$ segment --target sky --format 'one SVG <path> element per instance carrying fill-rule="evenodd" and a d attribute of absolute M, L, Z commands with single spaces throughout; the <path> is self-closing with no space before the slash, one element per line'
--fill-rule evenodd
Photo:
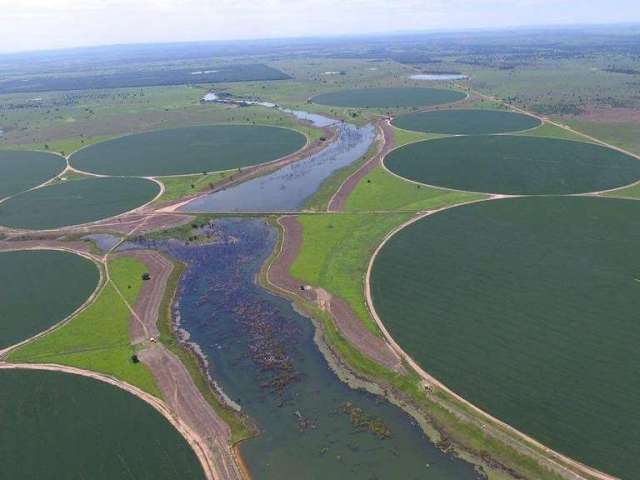
<path fill-rule="evenodd" d="M 471 28 L 494 28 L 539 25 L 590 24 L 640 22 L 640 0 L 634 0 L 0 0 L 0 52 L 34 50 L 110 44 L 304 37 L 430 30 L 457 30 Z"/>

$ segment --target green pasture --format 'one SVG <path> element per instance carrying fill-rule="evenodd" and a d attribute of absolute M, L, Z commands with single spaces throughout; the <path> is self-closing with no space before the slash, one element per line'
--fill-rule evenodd
<path fill-rule="evenodd" d="M 136 208 L 150 201 L 159 193 L 160 187 L 153 181 L 137 178 L 113 178 L 93 178 L 59 183 L 20 194 L 0 203 L 0 225 L 14 228 L 42 230 L 87 223 L 118 215 Z"/>
<path fill-rule="evenodd" d="M 87 300 L 98 285 L 99 273 L 94 263 L 78 255 L 67 252 L 48 250 L 22 251 L 0 252 L 0 349 L 7 347 L 29 338 L 56 324 L 71 314 Z"/>
<path fill-rule="evenodd" d="M 417 211 L 435 209 L 449 205 L 461 203 L 481 198 L 485 195 L 471 193 L 446 190 L 414 184 L 391 174 L 380 165 L 363 177 L 349 196 L 345 205 L 345 210 L 351 212 L 386 211 Z"/>
<path fill-rule="evenodd" d="M 373 266 L 371 285 L 375 308 L 394 338 L 422 367 L 466 399 L 550 447 L 590 465 L 623 478 L 632 478 L 640 469 L 640 417 L 636 414 L 640 397 L 640 383 L 636 367 L 640 362 L 640 324 L 636 320 L 640 304 L 640 260 L 635 247 L 640 240 L 640 204 L 634 201 L 580 197 L 527 197 L 486 202 L 455 208 L 430 216 L 402 230 L 383 247 Z"/>
<path fill-rule="evenodd" d="M 611 149 L 592 144 L 547 138 L 499 135 L 495 136 L 470 136 L 445 138 L 411 144 L 395 150 L 386 157 L 385 164 L 391 171 L 405 178 L 430 185 L 461 190 L 510 194 L 559 194 L 580 193 L 603 190 L 625 185 L 640 179 L 640 162 L 634 158 Z"/>
<path fill-rule="evenodd" d="M 161 196 L 157 201 L 162 202 L 177 200 L 186 196 L 204 191 L 212 188 L 225 179 L 229 175 L 233 175 L 234 171 L 227 171 L 225 172 L 203 173 L 196 175 L 174 176 L 164 177 L 160 179 L 164 186 L 165 190 Z"/>
<path fill-rule="evenodd" d="M 370 256 L 386 233 L 409 218 L 411 214 L 403 213 L 382 214 L 301 215 L 297 217 L 303 228 L 303 241 L 300 253 L 291 267 L 291 275 L 312 285 L 321 287 L 346 301 L 370 331 L 378 334 L 377 327 L 369 315 L 364 298 L 364 277 Z"/>
<path fill-rule="evenodd" d="M 306 142 L 304 135 L 290 129 L 257 125 L 211 125 L 163 130 L 125 136 L 92 145 L 80 150 L 71 156 L 70 163 L 79 170 L 106 175 L 139 176 L 160 176 L 201 173 L 241 168 L 278 159 L 303 147 Z"/>
<path fill-rule="evenodd" d="M 60 372 L 25 370 L 0 370 L 0 415 L 3 433 L 0 437 L 0 478 L 28 480 L 85 480 L 139 479 L 144 480 L 193 480 L 205 478 L 202 468 L 194 452 L 177 430 L 151 406 L 121 389 L 93 379 Z"/>
<path fill-rule="evenodd" d="M 411 143 L 413 143 L 424 140 L 428 140 L 434 138 L 440 138 L 441 135 L 422 133 L 424 132 L 419 132 L 404 130 L 396 127 L 392 124 L 394 144 L 395 147 L 399 147 Z"/>

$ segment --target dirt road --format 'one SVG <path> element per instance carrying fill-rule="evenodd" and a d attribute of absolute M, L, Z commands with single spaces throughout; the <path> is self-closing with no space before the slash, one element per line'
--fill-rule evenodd
<path fill-rule="evenodd" d="M 143 282 L 142 286 L 130 317 L 129 334 L 130 340 L 133 345 L 146 341 L 153 337 L 157 339 L 159 335 L 157 324 L 159 309 L 164 296 L 168 280 L 173 270 L 173 264 L 158 252 L 148 250 L 144 251 L 132 251 L 119 253 L 111 256 L 112 259 L 125 256 L 137 258 L 147 266 L 147 271 L 150 275 L 150 279 Z"/>
<path fill-rule="evenodd" d="M 157 343 L 151 345 L 139 353 L 140 360 L 148 366 L 164 398 L 173 414 L 188 427 L 192 434 L 197 437 L 197 442 L 203 449 L 207 464 L 217 480 L 243 480 L 243 473 L 239 467 L 233 450 L 230 443 L 230 430 L 224 421 L 216 414 L 195 385 L 189 373 L 179 359 L 162 345 Z"/>
<path fill-rule="evenodd" d="M 377 121 L 376 127 L 378 130 L 377 140 L 378 148 L 376 154 L 362 165 L 359 169 L 347 178 L 330 199 L 328 205 L 327 210 L 331 212 L 336 212 L 343 211 L 347 200 L 349 196 L 363 177 L 376 167 L 381 164 L 382 159 L 394 148 L 394 135 L 392 127 L 387 119 Z"/>

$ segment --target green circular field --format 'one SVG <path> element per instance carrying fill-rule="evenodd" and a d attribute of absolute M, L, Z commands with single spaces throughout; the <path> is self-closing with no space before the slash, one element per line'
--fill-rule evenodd
<path fill-rule="evenodd" d="M 29 338 L 45 330 L 66 318 L 84 303 L 90 296 L 98 285 L 99 273 L 93 262 L 78 255 L 61 251 L 44 250 L 40 251 L 18 251 L 0 252 L 0 350 Z"/>
<path fill-rule="evenodd" d="M 304 146 L 306 142 L 305 136 L 293 130 L 278 127 L 245 125 L 215 125 L 190 127 L 156 131 L 126 136 L 103 142 L 82 149 L 72 155 L 70 161 L 74 168 L 84 171 L 106 175 L 133 176 L 161 176 L 218 171 L 244 167 L 271 161 L 292 153 Z"/>
<path fill-rule="evenodd" d="M 483 110 L 457 110 L 446 110 L 423 112 L 418 112 L 397 117 L 391 122 L 394 126 L 408 130 L 445 134 L 462 134 L 469 135 L 488 134 L 523 131 L 539 126 L 541 122 L 537 118 L 523 114 L 505 111 Z"/>
<path fill-rule="evenodd" d="M 384 163 L 389 170 L 405 178 L 430 185 L 469 191 L 509 194 L 566 194 L 599 191 L 625 185 L 640 179 L 640 161 L 617 151 L 592 144 L 546 138 L 501 135 L 497 136 L 469 136 L 444 138 L 410 144 L 393 151 L 385 158 Z"/>
<path fill-rule="evenodd" d="M 398 108 L 418 106 L 431 106 L 449 103 L 464 99 L 467 95 L 458 91 L 444 89 L 426 88 L 367 88 L 363 89 L 345 90 L 321 94 L 312 98 L 312 102 L 317 104 L 342 107 L 365 108 Z"/>
<path fill-rule="evenodd" d="M 66 165 L 66 160 L 60 156 L 48 153 L 29 151 L 6 151 L 0 150 L 0 199 L 10 196 L 37 186 L 53 178 L 65 169 Z"/>
<path fill-rule="evenodd" d="M 100 480 L 126 479 L 149 480 L 200 480 L 206 477 L 194 452 L 175 428 L 151 406 L 121 389 L 93 379 L 59 372 L 27 370 L 0 370 L 0 416 L 3 430 L 0 436 L 0 476 L 7 479 L 54 480 L 58 479 L 79 480 L 85 479 Z"/>
<path fill-rule="evenodd" d="M 400 346 L 431 374 L 471 402 L 549 446 L 576 459 L 623 478 L 634 478 L 640 470 L 640 375 L 640 320 L 640 201 L 586 197 L 524 197 L 479 203 L 446 210 L 412 224 L 391 238 L 374 261 L 370 286 L 376 311 Z"/>
<path fill-rule="evenodd" d="M 107 177 L 70 181 L 41 188 L 20 194 L 0 203 L 0 225 L 12 228 L 43 230 L 87 223 L 114 216 L 134 209 L 152 200 L 160 192 L 160 188 L 154 181 L 138 178 L 111 178 Z"/>

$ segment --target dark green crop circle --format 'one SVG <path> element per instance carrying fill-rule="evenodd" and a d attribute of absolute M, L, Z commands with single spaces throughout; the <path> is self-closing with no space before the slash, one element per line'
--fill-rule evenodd
<path fill-rule="evenodd" d="M 497 135 L 493 136 L 469 136 L 444 138 L 410 144 L 393 151 L 385 158 L 384 164 L 392 172 L 407 179 L 435 186 L 468 191 L 507 194 L 572 194 L 606 190 L 632 183 L 640 178 L 640 161 L 620 152 L 593 144 L 546 138 L 519 136 Z"/>
<path fill-rule="evenodd" d="M 460 134 L 471 135 L 516 132 L 531 129 L 540 125 L 540 120 L 532 116 L 508 111 L 451 109 L 453 110 L 441 110 L 425 112 L 418 112 L 400 116 L 394 119 L 391 123 L 396 127 L 408 130 L 445 134 Z"/>

